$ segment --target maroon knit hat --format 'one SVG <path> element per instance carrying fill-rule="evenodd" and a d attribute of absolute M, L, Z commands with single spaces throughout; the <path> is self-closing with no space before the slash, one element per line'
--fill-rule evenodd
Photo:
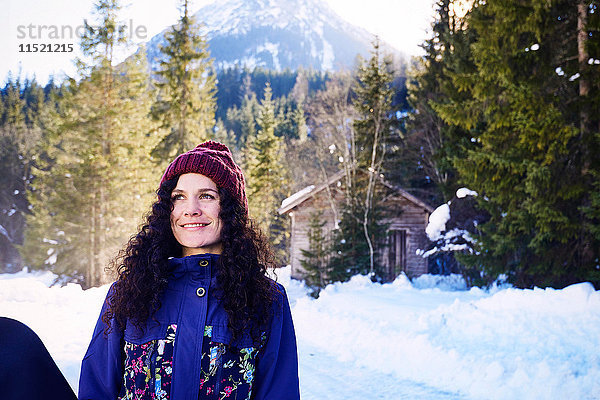
<path fill-rule="evenodd" d="M 200 144 L 195 148 L 176 157 L 167 168 L 160 182 L 160 186 L 165 181 L 186 173 L 198 173 L 210 178 L 219 187 L 228 189 L 231 194 L 237 198 L 244 207 L 247 214 L 248 206 L 245 191 L 245 182 L 243 174 L 239 166 L 233 161 L 232 154 L 226 145 L 210 140 Z"/>

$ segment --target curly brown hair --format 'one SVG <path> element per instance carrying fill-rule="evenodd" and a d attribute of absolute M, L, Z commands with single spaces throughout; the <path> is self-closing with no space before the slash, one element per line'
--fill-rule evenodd
<path fill-rule="evenodd" d="M 244 332 L 250 332 L 253 340 L 258 341 L 271 317 L 272 304 L 276 297 L 277 286 L 266 275 L 267 269 L 276 267 L 274 255 L 267 240 L 249 217 L 243 204 L 224 188 L 219 188 L 220 202 L 220 216 L 223 228 L 221 232 L 222 250 L 217 267 L 217 293 L 228 316 L 228 326 L 235 341 Z M 164 182 L 157 191 L 158 197 L 139 232 L 133 236 L 112 262 L 111 267 L 117 271 L 118 277 L 107 299 L 107 308 L 101 318 L 109 330 L 113 328 L 111 321 L 116 321 L 119 329 L 123 329 L 128 321 L 141 330 L 147 321 L 161 305 L 160 299 L 167 286 L 170 274 L 168 257 L 180 257 L 182 250 L 171 231 L 170 216 L 173 206 L 170 195 L 177 183 L 179 175 Z"/>

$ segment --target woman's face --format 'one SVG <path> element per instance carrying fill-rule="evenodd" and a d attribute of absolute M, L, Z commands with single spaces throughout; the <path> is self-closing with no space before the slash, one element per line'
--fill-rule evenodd
<path fill-rule="evenodd" d="M 171 228 L 176 239 L 182 247 L 184 256 L 196 254 L 211 253 L 220 254 L 222 250 L 221 238 L 222 222 L 219 216 L 220 210 L 220 199 L 216 184 L 209 178 L 203 175 L 195 173 L 188 173 L 180 176 L 176 186 L 172 191 L 171 198 L 173 205 L 173 210 L 170 216 Z"/>

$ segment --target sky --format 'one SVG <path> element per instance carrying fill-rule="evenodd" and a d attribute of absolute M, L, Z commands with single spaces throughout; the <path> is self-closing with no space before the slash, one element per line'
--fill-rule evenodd
<path fill-rule="evenodd" d="M 41 84 L 46 83 L 50 75 L 61 76 L 65 73 L 73 77 L 76 70 L 73 62 L 74 56 L 80 55 L 78 31 L 82 26 L 84 19 L 92 20 L 91 11 L 95 0 L 55 0 L 51 1 L 31 0 L 1 0 L 3 5 L 0 17 L 0 79 L 4 83 L 10 70 L 14 78 L 21 72 L 22 77 L 35 77 Z M 332 9 L 349 22 L 362 27 L 374 34 L 378 34 L 382 39 L 406 54 L 413 55 L 421 54 L 420 44 L 425 39 L 432 20 L 434 0 L 320 0 L 329 4 Z M 178 20 L 179 14 L 177 6 L 179 0 L 126 0 L 120 17 L 126 23 L 136 45 L 150 40 L 153 36 Z M 55 49 L 66 51 L 53 53 L 32 52 L 34 43 L 40 48 L 42 44 L 50 44 Z M 194 11 L 215 0 L 194 0 L 191 5 Z M 48 38 L 52 29 L 61 31 L 60 38 Z M 123 51 L 120 57 L 135 50 L 133 48 Z M 69 52 L 69 46 L 73 47 L 73 52 Z"/>

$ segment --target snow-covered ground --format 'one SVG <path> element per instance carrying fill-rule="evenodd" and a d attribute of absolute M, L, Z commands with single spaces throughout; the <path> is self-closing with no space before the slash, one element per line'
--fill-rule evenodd
<path fill-rule="evenodd" d="M 307 400 L 406 399 L 600 399 L 600 293 L 585 283 L 558 290 L 498 288 L 486 291 L 475 288 L 465 291 L 464 284 L 457 276 L 443 278 L 425 275 L 411 283 L 403 275 L 391 284 L 373 284 L 366 277 L 356 276 L 350 282 L 328 286 L 317 300 L 308 297 L 302 284 L 289 279 L 289 269 L 278 272 L 280 282 L 288 289 L 298 340 L 302 399 Z M 77 389 L 79 367 L 108 286 L 83 291 L 78 285 L 50 286 L 55 276 L 49 273 L 38 274 L 23 272 L 12 275 L 0 275 L 0 315 L 17 319 L 27 324 L 38 333 L 72 386 Z"/>

